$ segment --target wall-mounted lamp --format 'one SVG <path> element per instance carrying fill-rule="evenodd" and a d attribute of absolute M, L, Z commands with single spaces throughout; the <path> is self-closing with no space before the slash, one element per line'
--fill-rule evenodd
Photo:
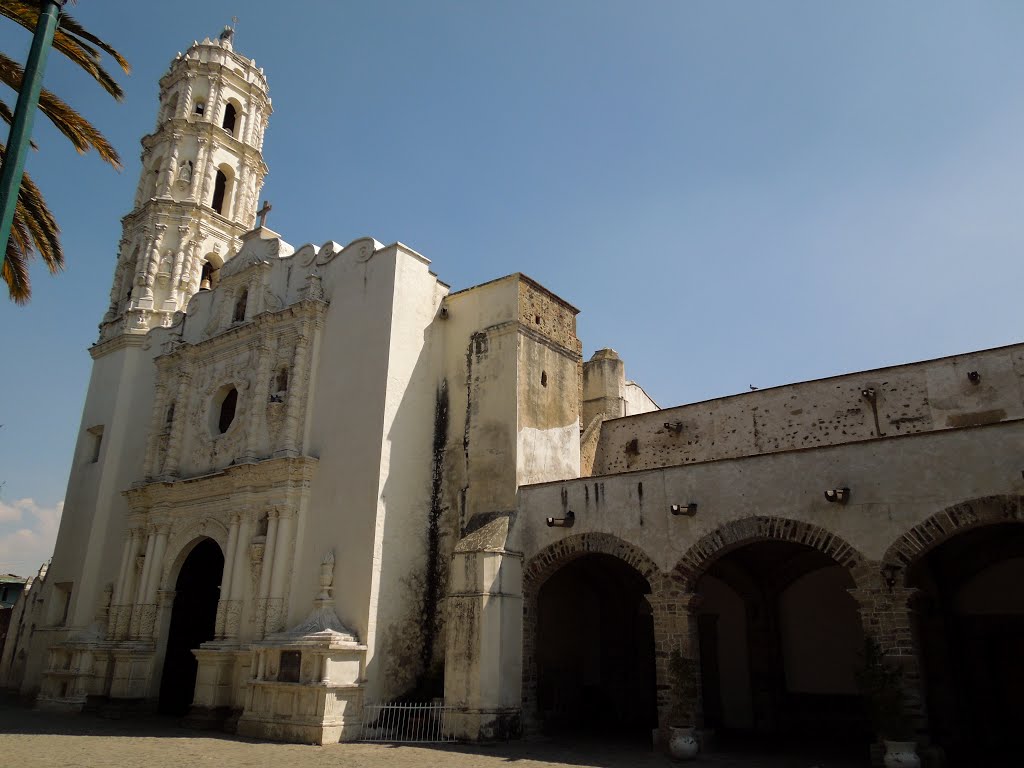
<path fill-rule="evenodd" d="M 967 377 L 970 382 L 971 383 L 976 385 L 980 383 L 981 379 L 980 373 L 977 371 L 971 371 L 967 373 Z"/>
<path fill-rule="evenodd" d="M 891 563 L 886 563 L 881 566 L 881 575 L 886 584 L 890 589 L 894 588 L 901 570 L 899 566 Z"/>
<path fill-rule="evenodd" d="M 573 526 L 575 518 L 574 511 L 569 510 L 564 517 L 559 518 L 549 517 L 546 518 L 546 523 L 548 527 L 559 527 L 568 528 Z"/>
<path fill-rule="evenodd" d="M 861 396 L 866 400 L 873 403 L 876 399 L 876 392 L 873 387 L 869 387 L 861 390 Z"/>
<path fill-rule="evenodd" d="M 442 320 L 447 320 L 449 317 L 449 308 L 446 306 L 441 306 L 439 313 L 439 318 Z"/>
<path fill-rule="evenodd" d="M 847 486 L 841 488 L 829 489 L 824 492 L 826 500 L 831 503 L 845 504 L 849 501 L 850 495 L 850 490 Z"/>
<path fill-rule="evenodd" d="M 695 515 L 698 507 L 697 503 L 691 502 L 683 505 L 675 504 L 670 505 L 670 511 L 672 515 L 681 516 L 689 516 L 691 517 Z"/>
<path fill-rule="evenodd" d="M 680 434 L 683 428 L 683 424 L 682 421 L 676 421 L 672 422 L 665 422 L 663 426 L 667 430 Z"/>

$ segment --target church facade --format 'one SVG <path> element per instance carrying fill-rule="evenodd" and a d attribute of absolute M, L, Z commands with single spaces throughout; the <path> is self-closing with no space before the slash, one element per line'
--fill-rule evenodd
<path fill-rule="evenodd" d="M 608 349 L 583 362 L 574 306 L 521 273 L 453 293 L 413 248 L 369 239 L 293 247 L 266 226 L 268 206 L 256 211 L 266 167 L 260 152 L 272 107 L 263 70 L 235 51 L 228 31 L 179 55 L 161 80 L 158 126 L 143 142 L 143 170 L 133 210 L 125 218 L 108 310 L 102 321 L 55 556 L 25 598 L 0 663 L 3 680 L 45 707 L 145 706 L 223 725 L 255 737 L 322 743 L 359 737 L 367 703 L 443 697 L 453 736 L 487 739 L 591 728 L 665 732 L 673 717 L 674 659 L 689 659 L 699 683 L 685 702 L 691 722 L 720 733 L 791 734 L 803 729 L 870 741 L 855 679 L 865 637 L 901 669 L 907 713 L 922 745 L 1001 744 L 1001 725 L 1021 713 L 1011 683 L 1022 668 L 1011 649 L 1024 632 L 1019 584 L 1024 572 L 1021 448 L 1024 444 L 1024 344 L 659 410 Z"/>

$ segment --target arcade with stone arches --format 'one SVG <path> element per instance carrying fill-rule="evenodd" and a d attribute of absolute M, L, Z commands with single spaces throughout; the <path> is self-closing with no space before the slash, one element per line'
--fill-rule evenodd
<path fill-rule="evenodd" d="M 589 732 L 649 741 L 652 729 L 668 725 L 668 655 L 676 648 L 699 662 L 700 694 L 695 706 L 702 727 L 723 735 L 784 738 L 812 727 L 824 739 L 844 738 L 860 746 L 869 735 L 854 677 L 864 637 L 857 603 L 850 592 L 865 559 L 849 545 L 815 526 L 778 518 L 753 518 L 726 524 L 693 545 L 671 571 L 662 571 L 644 551 L 610 534 L 588 533 L 568 536 L 530 559 L 524 566 L 523 703 L 525 727 L 552 736 Z"/>
<path fill-rule="evenodd" d="M 509 576 L 476 619 L 482 633 L 490 622 L 515 632 L 517 607 L 521 612 L 521 687 L 516 725 L 525 736 L 610 738 L 649 742 L 653 729 L 664 735 L 669 722 L 669 658 L 674 650 L 695 661 L 698 679 L 694 723 L 723 748 L 748 745 L 784 750 L 811 742 L 824 753 L 859 755 L 877 738 L 857 682 L 867 637 L 874 641 L 901 678 L 905 710 L 922 750 L 941 750 L 962 766 L 966 744 L 997 760 L 1007 753 L 1010 719 L 1020 714 L 1016 696 L 1023 669 L 1014 650 L 1024 619 L 1018 585 L 1024 564 L 1022 497 L 1010 495 L 971 500 L 937 511 L 890 541 L 882 557 L 869 558 L 849 540 L 810 522 L 779 516 L 755 516 L 723 522 L 690 543 L 667 569 L 636 543 L 607 532 L 571 532 L 530 554 L 518 555 L 513 544 L 533 535 L 491 523 L 488 533 L 456 553 L 453 568 L 475 573 L 487 558 L 500 563 Z M 452 601 L 468 599 L 455 580 Z M 475 663 L 486 662 L 486 648 L 477 647 Z M 453 684 L 446 692 L 456 702 L 459 692 Z"/>

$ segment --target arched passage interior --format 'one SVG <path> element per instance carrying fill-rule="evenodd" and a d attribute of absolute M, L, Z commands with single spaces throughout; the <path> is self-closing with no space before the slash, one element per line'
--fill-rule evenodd
<path fill-rule="evenodd" d="M 697 615 L 701 666 L 704 727 L 716 731 L 724 743 L 768 739 L 788 748 L 803 740 L 817 741 L 833 748 L 860 750 L 872 739 L 854 676 L 863 646 L 863 629 L 857 605 L 847 590 L 855 585 L 848 569 L 812 546 L 772 539 L 743 545 L 716 559 L 697 580 L 695 590 L 701 598 Z"/>
<path fill-rule="evenodd" d="M 542 585 L 538 594 L 537 657 L 537 707 L 546 733 L 556 735 L 580 732 L 617 738 L 650 738 L 651 729 L 657 726 L 653 623 L 650 606 L 645 597 L 651 591 L 647 580 L 629 565 L 610 555 L 593 553 L 576 558 L 556 572 Z"/>
<path fill-rule="evenodd" d="M 217 605 L 224 563 L 223 552 L 213 539 L 205 538 L 197 543 L 183 562 L 175 584 L 175 594 L 168 636 L 160 690 L 159 709 L 164 714 L 181 715 L 187 712 L 193 700 L 196 679 L 197 661 L 191 650 L 214 638 Z"/>
<path fill-rule="evenodd" d="M 1019 764 L 1019 726 L 1024 720 L 1024 531 L 1024 524 L 1007 523 L 990 525 L 959 533 L 926 554 L 908 569 L 907 584 L 922 591 L 915 605 L 932 742 L 944 747 L 952 766 Z"/>

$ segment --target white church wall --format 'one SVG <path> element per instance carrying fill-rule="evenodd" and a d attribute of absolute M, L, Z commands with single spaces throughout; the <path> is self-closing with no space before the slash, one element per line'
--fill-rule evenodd
<path fill-rule="evenodd" d="M 297 543 L 297 569 L 294 575 L 290 620 L 302 619 L 316 590 L 318 567 L 326 549 L 336 548 L 336 583 L 346 585 L 337 591 L 335 601 L 339 617 L 364 643 L 370 629 L 369 599 L 373 569 L 382 451 L 382 429 L 387 391 L 391 322 L 394 298 L 395 254 L 374 253 L 377 244 L 365 239 L 333 260 L 323 272 L 323 292 L 330 302 L 319 348 L 319 362 L 310 413 L 315 415 L 310 425 L 309 453 L 320 458 L 320 467 L 311 486 L 311 500 L 302 539 Z"/>
<path fill-rule="evenodd" d="M 447 290 L 429 271 L 429 261 L 401 245 L 393 245 L 380 255 L 396 259 L 393 314 L 392 318 L 376 529 L 373 547 L 375 567 L 370 592 L 367 667 L 367 694 L 371 699 L 392 698 L 409 690 L 438 657 L 437 617 L 445 587 L 438 573 L 442 571 L 439 508 L 433 505 L 432 478 L 440 380 L 440 357 L 442 328 L 435 321 L 441 301 Z"/>

